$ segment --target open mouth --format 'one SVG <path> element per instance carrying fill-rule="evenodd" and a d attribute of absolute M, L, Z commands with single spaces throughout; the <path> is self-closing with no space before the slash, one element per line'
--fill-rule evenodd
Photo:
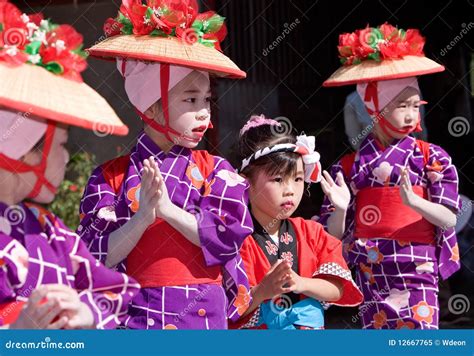
<path fill-rule="evenodd" d="M 202 126 L 197 127 L 192 130 L 193 133 L 204 133 L 206 131 L 207 127 L 207 126 L 204 125 Z"/>

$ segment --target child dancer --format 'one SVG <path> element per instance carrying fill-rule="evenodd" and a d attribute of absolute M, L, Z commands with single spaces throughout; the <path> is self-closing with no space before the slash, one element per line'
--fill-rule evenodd
<path fill-rule="evenodd" d="M 194 150 L 211 124 L 210 119 L 210 89 L 209 72 L 221 76 L 246 77 L 235 64 L 216 49 L 226 32 L 222 17 L 212 12 L 197 14 L 196 1 L 155 1 L 147 6 L 123 1 L 118 23 L 111 19 L 107 22 L 121 33 L 102 42 L 90 49 L 92 55 L 107 57 L 118 57 L 118 67 L 125 80 L 125 88 L 129 99 L 146 125 L 130 154 L 108 162 L 95 170 L 88 183 L 81 206 L 82 219 L 78 232 L 96 256 L 107 265 L 123 268 L 141 284 L 142 290 L 130 305 L 126 327 L 136 329 L 225 329 L 229 318 L 238 318 L 246 309 L 250 300 L 246 278 L 239 252 L 243 240 L 252 230 L 252 222 L 247 207 L 246 195 L 248 186 L 227 161 L 204 151 Z M 194 38 L 198 43 L 190 44 L 189 38 Z"/>
<path fill-rule="evenodd" d="M 415 76 L 441 71 L 445 68 L 423 56 L 424 40 L 417 30 L 402 31 L 386 23 L 378 28 L 367 28 L 352 34 L 341 35 L 339 49 L 344 66 L 336 72 L 325 82 L 326 86 L 357 84 L 357 90 L 374 120 L 374 130 L 361 144 L 358 152 L 345 156 L 332 167 L 330 174 L 326 173 L 321 184 L 327 196 L 321 212 L 322 223 L 326 224 L 330 233 L 346 242 L 349 260 L 357 269 L 357 282 L 365 297 L 365 302 L 361 307 L 363 328 L 390 329 L 400 328 L 438 329 L 438 273 L 444 280 L 459 268 L 459 252 L 454 229 L 459 202 L 457 173 L 449 155 L 439 146 L 412 138 L 409 133 L 420 130 L 419 106 L 426 103 L 420 101 L 420 90 Z"/>
<path fill-rule="evenodd" d="M 314 221 L 291 216 L 298 207 L 304 191 L 304 183 L 319 182 L 320 176 L 319 153 L 314 151 L 315 146 L 314 137 L 302 135 L 295 138 L 292 134 L 277 135 L 279 123 L 263 116 L 253 116 L 241 131 L 240 142 L 240 153 L 243 160 L 240 171 L 250 182 L 249 198 L 254 227 L 254 233 L 245 240 L 241 252 L 252 289 L 253 302 L 246 315 L 236 326 L 247 328 L 258 327 L 277 329 L 285 329 L 306 328 L 319 329 L 324 327 L 323 309 L 319 301 L 344 306 L 358 305 L 362 300 L 362 295 L 355 285 L 342 255 L 341 243 L 325 232 L 320 224 Z"/>
<path fill-rule="evenodd" d="M 80 73 L 87 66 L 84 58 L 79 56 L 83 38 L 69 25 L 55 25 L 38 14 L 28 16 L 6 1 L 1 1 L 0 12 L 10 15 L 0 19 L 0 36 L 4 41 L 0 50 L 0 71 L 3 81 L 0 102 L 0 179 L 2 187 L 0 191 L 0 327 L 16 329 L 38 329 L 115 328 L 126 315 L 126 307 L 140 286 L 126 275 L 108 269 L 96 261 L 78 235 L 72 232 L 55 216 L 36 203 L 50 203 L 64 176 L 68 155 L 64 147 L 68 137 L 66 123 L 92 129 L 102 125 L 110 125 L 110 132 L 126 133 L 127 129 L 115 115 L 104 99 L 81 81 Z M 26 202 L 26 198 L 35 202 Z"/>

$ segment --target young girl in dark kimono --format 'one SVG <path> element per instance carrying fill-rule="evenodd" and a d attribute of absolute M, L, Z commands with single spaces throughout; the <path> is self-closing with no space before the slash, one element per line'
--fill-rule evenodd
<path fill-rule="evenodd" d="M 253 116 L 241 131 L 240 142 L 240 153 L 243 160 L 240 173 L 247 178 L 250 184 L 249 200 L 254 226 L 254 233 L 245 240 L 241 251 L 252 292 L 253 302 L 246 314 L 235 327 L 252 328 L 256 327 L 278 329 L 289 329 L 302 328 L 319 329 L 324 327 L 323 304 L 332 304 L 344 306 L 358 305 L 363 297 L 352 280 L 351 275 L 342 256 L 341 242 L 326 233 L 319 223 L 298 217 L 291 217 L 301 201 L 304 189 L 304 183 L 316 182 L 320 180 L 319 154 L 314 151 L 315 146 L 314 137 L 302 135 L 295 138 L 292 134 L 278 135 L 279 123 L 268 118 Z"/>

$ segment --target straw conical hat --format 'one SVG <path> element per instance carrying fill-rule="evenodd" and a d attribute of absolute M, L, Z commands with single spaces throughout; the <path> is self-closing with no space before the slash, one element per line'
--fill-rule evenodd
<path fill-rule="evenodd" d="M 25 64 L 12 67 L 0 62 L 0 77 L 3 83 L 0 87 L 0 105 L 11 109 L 29 113 L 36 116 L 109 134 L 124 135 L 128 134 L 128 128 L 124 125 L 104 98 L 85 83 L 63 78 L 49 72 L 45 69 L 35 65 Z"/>
<path fill-rule="evenodd" d="M 82 81 L 81 72 L 87 68 L 86 54 L 82 49 L 83 37 L 71 25 L 57 25 L 43 18 L 42 14 L 25 15 L 16 6 L 4 0 L 0 2 L 0 107 L 24 112 L 35 116 L 110 134 L 123 135 L 128 134 L 128 128 L 124 125 L 104 98 Z"/>
<path fill-rule="evenodd" d="M 368 60 L 361 63 L 349 66 L 344 66 L 340 68 L 327 79 L 322 85 L 327 87 L 355 84 L 363 82 L 387 80 L 417 76 L 444 71 L 445 67 L 426 57 L 414 56 L 407 56 L 402 59 L 391 59 L 380 62 L 372 60 Z"/>
<path fill-rule="evenodd" d="M 418 30 L 412 29 L 404 31 L 386 23 L 376 28 L 367 28 L 350 33 L 340 35 L 338 49 L 343 66 L 336 70 L 322 85 L 327 87 L 347 85 L 367 82 L 397 79 L 422 75 L 444 71 L 445 67 L 424 56 L 423 49 L 425 39 L 419 34 Z"/>
<path fill-rule="evenodd" d="M 88 53 L 92 56 L 106 59 L 117 58 L 166 63 L 190 68 L 205 71 L 220 77 L 245 78 L 246 74 L 231 60 L 221 52 L 220 43 L 225 37 L 227 33 L 224 18 L 213 12 L 198 13 L 198 8 L 196 0 L 152 0 L 143 5 L 141 1 L 134 3 L 123 1 L 118 16 L 114 19 L 110 18 L 106 21 L 104 29 L 108 38 L 88 49 Z"/>
<path fill-rule="evenodd" d="M 204 70 L 220 77 L 245 78 L 246 74 L 231 60 L 226 56 L 212 47 L 208 47 L 197 42 L 192 44 L 187 43 L 181 39 L 170 37 L 160 37 L 145 35 L 141 36 L 127 35 L 119 35 L 107 39 L 95 45 L 87 50 L 91 56 L 95 57 L 110 58 L 126 58 L 138 60 L 158 62 L 166 63 L 188 67 L 198 70 Z"/>

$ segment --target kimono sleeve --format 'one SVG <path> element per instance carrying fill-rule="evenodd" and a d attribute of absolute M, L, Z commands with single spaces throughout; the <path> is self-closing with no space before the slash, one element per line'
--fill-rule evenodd
<path fill-rule="evenodd" d="M 111 329 L 115 328 L 123 322 L 127 315 L 128 305 L 134 296 L 138 293 L 140 286 L 135 280 L 125 274 L 107 268 L 101 263 L 97 261 L 80 238 L 77 236 L 76 240 L 70 253 L 70 257 L 75 271 L 75 276 L 74 287 L 77 291 L 82 302 L 88 305 L 93 314 L 95 323 L 97 329 Z"/>
<path fill-rule="evenodd" d="M 460 210 L 460 201 L 458 191 L 458 176 L 456 168 L 452 163 L 452 160 L 445 150 L 436 145 L 430 144 L 430 152 L 429 163 L 425 168 L 428 179 L 427 186 L 431 202 L 441 204 L 449 208 L 456 213 Z"/>
<path fill-rule="evenodd" d="M 329 304 L 344 306 L 355 306 L 360 304 L 363 299 L 363 295 L 355 284 L 352 278 L 351 273 L 342 254 L 342 242 L 325 232 L 321 225 L 313 221 L 306 221 L 306 234 L 309 238 L 309 242 L 317 258 L 317 265 L 313 274 L 313 278 L 336 277 L 342 283 L 343 289 L 343 295 L 338 301 L 330 302 Z"/>
<path fill-rule="evenodd" d="M 242 244 L 245 238 L 253 232 L 253 226 L 247 204 L 248 200 L 248 184 L 245 179 L 238 175 L 230 164 L 220 157 L 215 157 L 216 162 L 214 171 L 208 179 L 208 188 L 199 203 L 198 230 L 202 249 L 205 260 L 208 266 L 219 265 L 223 265 L 237 255 Z"/>
<path fill-rule="evenodd" d="M 100 262 L 105 263 L 108 250 L 108 239 L 110 234 L 130 219 L 117 216 L 116 210 L 120 201 L 115 192 L 105 179 L 102 173 L 102 167 L 100 166 L 95 169 L 90 178 L 85 189 L 80 205 L 80 214 L 81 220 L 76 232 L 88 247 L 94 257 L 98 259 Z M 125 271 L 125 266 L 123 262 L 117 265 L 118 270 Z"/>

